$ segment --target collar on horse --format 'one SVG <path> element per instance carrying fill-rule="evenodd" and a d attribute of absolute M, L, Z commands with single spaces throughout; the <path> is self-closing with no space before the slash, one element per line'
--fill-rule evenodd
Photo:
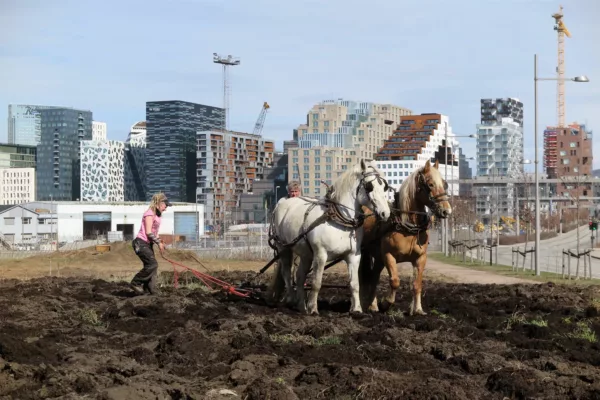
<path fill-rule="evenodd" d="M 399 199 L 395 199 L 397 208 L 392 208 L 392 215 L 391 217 L 394 229 L 395 230 L 406 235 L 417 236 L 419 239 L 420 232 L 428 230 L 430 228 L 432 212 L 413 211 L 403 210 L 400 209 Z M 419 171 L 417 177 L 417 192 L 426 191 L 428 196 L 428 200 L 433 204 L 435 209 L 439 208 L 439 204 L 443 201 L 447 200 L 448 193 L 445 191 L 434 196 L 423 172 Z M 416 223 L 402 221 L 401 214 L 415 214 L 418 220 Z M 447 182 L 444 181 L 444 190 L 447 190 L 448 186 Z M 419 243 L 419 247 L 423 244 Z"/>

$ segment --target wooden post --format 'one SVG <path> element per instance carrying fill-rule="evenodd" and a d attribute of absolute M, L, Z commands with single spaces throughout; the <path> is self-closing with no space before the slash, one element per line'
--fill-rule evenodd
<path fill-rule="evenodd" d="M 564 249 L 562 249 L 562 279 L 566 278 L 565 277 L 565 258 Z"/>

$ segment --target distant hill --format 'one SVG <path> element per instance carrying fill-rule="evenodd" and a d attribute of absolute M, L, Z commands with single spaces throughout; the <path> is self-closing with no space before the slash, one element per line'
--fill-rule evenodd
<path fill-rule="evenodd" d="M 592 170 L 592 176 L 596 177 L 600 177 L 600 169 L 595 169 L 597 170 Z"/>

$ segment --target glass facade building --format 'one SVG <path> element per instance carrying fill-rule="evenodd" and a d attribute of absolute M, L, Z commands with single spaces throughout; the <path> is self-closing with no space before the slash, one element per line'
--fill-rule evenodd
<path fill-rule="evenodd" d="M 10 104 L 8 107 L 8 143 L 32 146 L 38 146 L 41 136 L 41 117 L 40 110 L 56 108 L 51 106 L 29 105 L 18 105 Z"/>
<path fill-rule="evenodd" d="M 148 191 L 146 195 L 148 201 L 156 192 L 163 192 L 169 197 L 170 201 L 185 202 L 196 202 L 197 132 L 223 128 L 223 109 L 194 103 L 175 100 L 177 101 L 154 101 L 146 103 L 146 143 L 147 147 L 146 156 L 147 179 L 146 186 Z"/>
<path fill-rule="evenodd" d="M 38 200 L 44 201 L 52 198 L 56 200 L 74 201 L 81 197 L 80 164 L 80 152 L 81 140 L 92 140 L 92 124 L 93 116 L 91 111 L 63 107 L 38 110 L 41 116 L 41 133 L 40 142 L 37 148 L 37 164 L 36 179 Z"/>
<path fill-rule="evenodd" d="M 36 147 L 34 146 L 7 144 L 0 144 L 0 169 L 9 168 L 36 168 Z"/>

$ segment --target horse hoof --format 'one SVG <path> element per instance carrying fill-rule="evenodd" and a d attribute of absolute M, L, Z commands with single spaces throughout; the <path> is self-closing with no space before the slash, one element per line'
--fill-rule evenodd
<path fill-rule="evenodd" d="M 381 304 L 380 310 L 385 313 L 386 312 L 388 312 L 394 305 L 394 303 L 391 303 L 386 300 L 384 300 Z"/>
<path fill-rule="evenodd" d="M 411 315 L 426 315 L 428 314 L 421 309 L 418 309 L 411 312 Z"/>

